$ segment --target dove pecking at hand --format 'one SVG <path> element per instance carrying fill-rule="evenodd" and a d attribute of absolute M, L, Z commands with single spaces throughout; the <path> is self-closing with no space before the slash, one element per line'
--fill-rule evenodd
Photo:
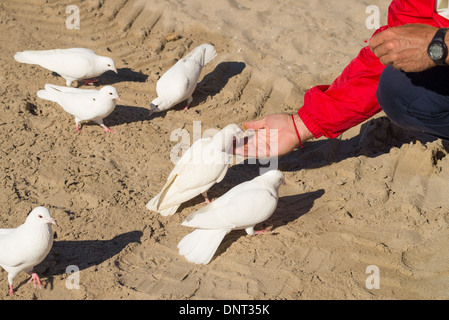
<path fill-rule="evenodd" d="M 31 211 L 24 224 L 14 229 L 0 229 L 0 266 L 8 272 L 8 280 L 10 288 L 10 295 L 14 294 L 13 285 L 13 279 L 23 270 L 32 276 L 28 282 L 33 281 L 35 288 L 37 283 L 41 289 L 42 283 L 38 275 L 32 271 L 34 266 L 42 262 L 51 250 L 53 243 L 53 233 L 51 225 L 56 225 L 48 210 L 43 207 L 37 207 Z"/>
<path fill-rule="evenodd" d="M 168 177 L 166 183 L 158 194 L 147 203 L 146 207 L 150 210 L 158 212 L 165 216 L 173 215 L 181 204 L 201 194 L 205 197 L 206 202 L 210 202 L 207 196 L 207 192 L 213 185 L 222 181 L 228 169 L 232 155 L 232 150 L 234 138 L 241 136 L 243 132 L 236 123 L 227 126 L 213 136 L 199 139 L 193 143 L 191 147 L 187 150 L 179 160 Z"/>
<path fill-rule="evenodd" d="M 190 262 L 198 264 L 208 264 L 214 255 L 226 234 L 235 229 L 244 229 L 250 235 L 263 232 L 253 230 L 255 225 L 264 221 L 270 217 L 277 208 L 279 187 L 284 183 L 284 177 L 283 173 L 277 170 L 272 170 L 249 181 L 239 184 L 214 201 L 188 216 L 182 224 L 184 226 L 195 228 L 197 229 L 184 237 L 178 244 L 179 254 L 182 255 Z"/>
<path fill-rule="evenodd" d="M 116 100 L 120 100 L 117 90 L 111 86 L 106 86 L 99 90 L 89 89 L 83 89 L 58 86 L 49 84 L 45 84 L 45 89 L 37 92 L 39 98 L 58 103 L 65 111 L 75 117 L 76 131 L 80 134 L 79 123 L 82 121 L 95 121 L 108 133 L 114 131 L 105 126 L 103 120 L 116 108 Z"/>
<path fill-rule="evenodd" d="M 169 70 L 167 70 L 157 82 L 156 86 L 157 98 L 152 101 L 150 107 L 151 108 L 150 115 L 156 112 L 160 112 L 168 109 L 185 100 L 187 100 L 187 105 L 184 110 L 187 110 L 193 100 L 192 95 L 197 85 L 199 77 L 204 66 L 217 56 L 214 46 L 209 44 L 203 44 L 197 47 L 171 67 Z"/>
<path fill-rule="evenodd" d="M 99 76 L 107 71 L 111 70 L 117 73 L 117 70 L 114 62 L 112 58 L 97 55 L 95 52 L 89 49 L 81 48 L 72 48 L 68 49 L 38 50 L 29 50 L 16 53 L 14 57 L 16 61 L 22 63 L 39 65 L 44 68 L 60 75 L 66 80 L 66 85 L 70 87 L 73 81 L 82 81 L 89 83 L 91 83 L 85 79 L 92 79 Z"/>

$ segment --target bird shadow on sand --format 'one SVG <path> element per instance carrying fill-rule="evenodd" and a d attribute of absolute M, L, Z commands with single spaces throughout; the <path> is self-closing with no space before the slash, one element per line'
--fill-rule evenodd
<path fill-rule="evenodd" d="M 59 241 L 55 239 L 53 246 L 49 254 L 43 262 L 34 268 L 35 272 L 43 276 L 49 277 L 47 282 L 46 280 L 46 285 L 53 287 L 53 277 L 59 275 L 66 274 L 68 266 L 72 266 L 80 271 L 90 267 L 98 265 L 120 253 L 125 247 L 132 243 L 139 243 L 143 233 L 140 231 L 133 231 L 121 234 L 109 240 L 87 240 Z"/>
<path fill-rule="evenodd" d="M 148 79 L 148 75 L 142 74 L 144 73 L 134 71 L 129 68 L 119 68 L 117 74 L 112 71 L 106 72 L 98 78 L 98 83 L 96 83 L 96 86 L 111 85 L 118 83 L 125 82 L 138 82 L 143 83 Z"/>
<path fill-rule="evenodd" d="M 81 83 L 77 83 L 77 87 L 85 89 L 89 89 L 90 88 L 94 89 L 101 86 L 111 85 L 122 82 L 144 82 L 148 79 L 148 75 L 142 74 L 144 73 L 134 71 L 129 68 L 122 68 L 117 70 L 118 71 L 117 75 L 114 71 L 108 71 L 101 75 L 95 78 L 98 80 L 91 85 L 82 85 Z M 52 71 L 52 75 L 56 77 L 63 78 L 58 74 Z"/>
<path fill-rule="evenodd" d="M 213 97 L 219 93 L 226 86 L 230 79 L 242 73 L 246 67 L 246 63 L 233 61 L 231 62 L 223 62 L 218 64 L 213 71 L 203 77 L 203 79 L 199 82 L 197 86 L 196 91 L 198 98 L 197 100 L 202 101 L 209 97 Z"/>
<path fill-rule="evenodd" d="M 271 217 L 265 221 L 255 226 L 254 231 L 263 230 L 272 230 L 271 234 L 269 233 L 255 236 L 268 236 L 276 235 L 276 228 L 286 225 L 290 222 L 294 221 L 304 215 L 308 213 L 313 206 L 314 202 L 324 194 L 323 188 L 315 191 L 296 195 L 292 195 L 280 197 L 278 201 L 278 207 Z M 241 237 L 248 236 L 245 230 L 235 230 L 226 235 L 223 241 L 220 245 L 213 259 L 225 252 L 231 245 Z"/>
<path fill-rule="evenodd" d="M 146 108 L 142 107 L 125 105 L 117 105 L 112 113 L 108 117 L 104 119 L 104 123 L 108 126 L 113 126 L 111 127 L 118 126 L 124 124 L 128 124 L 136 122 L 140 122 L 150 120 L 152 116 L 150 118 L 150 110 Z"/>

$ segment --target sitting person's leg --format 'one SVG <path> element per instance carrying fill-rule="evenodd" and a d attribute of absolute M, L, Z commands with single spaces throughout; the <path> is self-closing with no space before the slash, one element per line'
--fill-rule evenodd
<path fill-rule="evenodd" d="M 409 130 L 425 132 L 439 137 L 449 139 L 449 67 L 437 67 L 418 73 L 406 73 L 389 66 L 383 71 L 380 79 L 377 94 L 377 96 L 380 106 L 392 121 L 399 126 Z"/>

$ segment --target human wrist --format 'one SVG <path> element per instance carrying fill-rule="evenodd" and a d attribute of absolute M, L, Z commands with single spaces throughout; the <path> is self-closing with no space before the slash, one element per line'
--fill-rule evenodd
<path fill-rule="evenodd" d="M 448 52 L 448 39 L 449 41 L 448 32 L 449 28 L 438 28 L 431 28 L 437 31 L 429 35 L 429 44 L 427 50 L 427 54 L 432 62 L 432 65 L 441 66 L 448 66 L 449 57 Z"/>
<path fill-rule="evenodd" d="M 449 45 L 449 32 L 447 32 L 445 36 L 444 41 L 448 47 Z M 449 54 L 446 58 L 446 62 L 449 66 Z"/>
<path fill-rule="evenodd" d="M 292 119 L 294 124 L 295 130 L 296 131 L 297 129 L 297 133 L 295 131 L 295 136 L 296 134 L 298 138 L 298 145 L 302 146 L 305 142 L 313 138 L 313 136 L 297 113 L 294 113 Z"/>

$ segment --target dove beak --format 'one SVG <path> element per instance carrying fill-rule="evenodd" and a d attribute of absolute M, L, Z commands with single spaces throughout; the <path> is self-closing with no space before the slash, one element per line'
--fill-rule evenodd
<path fill-rule="evenodd" d="M 121 99 L 118 95 L 116 99 L 119 101 L 121 101 Z"/>
<path fill-rule="evenodd" d="M 47 219 L 46 220 L 51 224 L 52 224 L 56 226 L 56 222 L 51 218 Z"/>
<path fill-rule="evenodd" d="M 113 68 L 112 71 L 114 71 L 117 75 L 118 73 L 118 72 L 116 68 Z"/>

